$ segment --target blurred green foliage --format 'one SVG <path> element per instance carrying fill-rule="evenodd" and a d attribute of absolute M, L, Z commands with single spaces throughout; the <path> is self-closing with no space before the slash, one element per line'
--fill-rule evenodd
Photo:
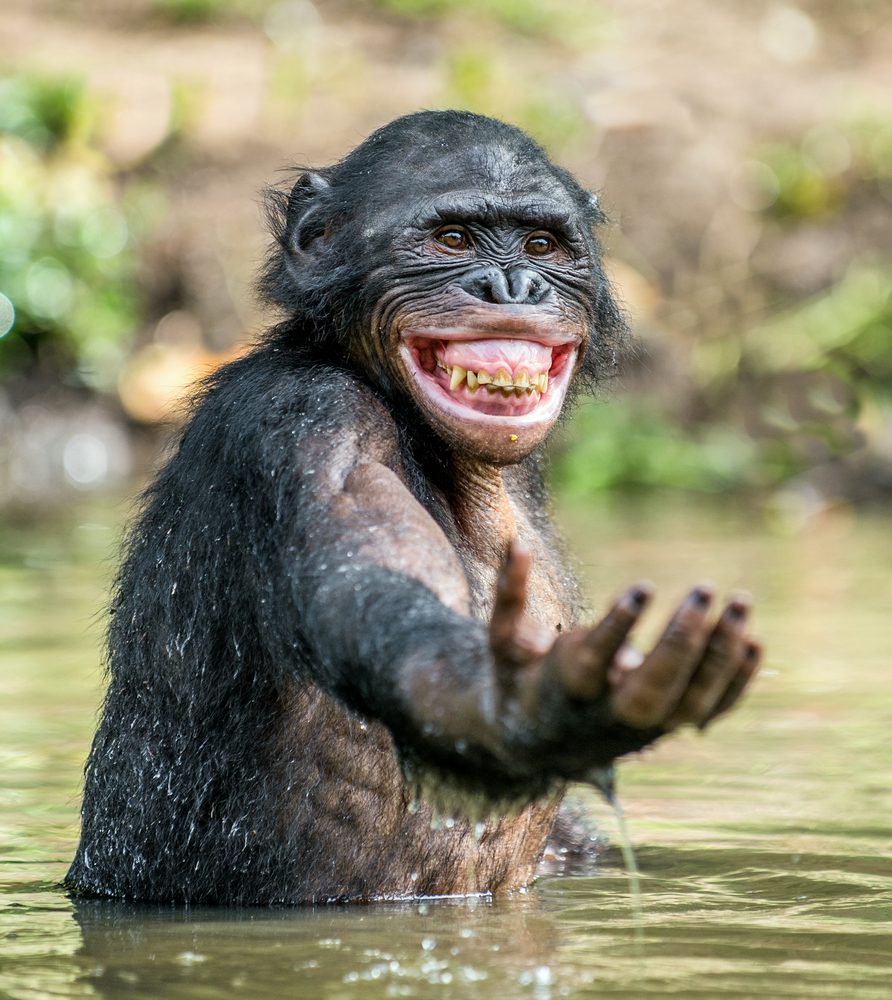
<path fill-rule="evenodd" d="M 232 12 L 253 12 L 254 4 L 250 4 L 250 0 L 154 0 L 155 9 L 162 15 L 171 21 L 187 24 L 193 24 L 213 21 Z"/>
<path fill-rule="evenodd" d="M 518 82 L 515 67 L 501 59 L 497 51 L 487 47 L 465 48 L 450 51 L 446 64 L 446 104 L 485 114 L 506 118 L 531 134 L 554 155 L 558 155 L 570 142 L 583 134 L 586 120 L 578 101 L 573 96 L 561 93 L 550 81 L 538 81 L 531 87 L 529 81 Z"/>
<path fill-rule="evenodd" d="M 107 160 L 88 142 L 95 111 L 81 82 L 67 78 L 0 78 L 0 290 L 14 310 L 14 321 L 0 329 L 0 373 L 37 369 L 82 383 L 107 388 L 113 383 L 140 316 L 140 305 L 134 285 L 134 224 L 139 230 L 138 192 L 123 198 Z"/>
<path fill-rule="evenodd" d="M 584 405 L 569 427 L 552 472 L 558 484 L 572 494 L 619 488 L 669 487 L 711 491 L 739 487 L 772 487 L 815 466 L 850 454 L 869 440 L 887 437 L 892 429 L 892 259 L 864 251 L 839 280 L 809 297 L 771 303 L 771 313 L 741 329 L 730 328 L 705 336 L 698 330 L 689 340 L 690 357 L 684 401 L 674 400 L 666 394 L 625 396 Z M 801 226 L 845 225 L 853 208 L 892 201 L 892 119 L 868 115 L 849 123 L 824 123 L 805 132 L 798 140 L 765 144 L 754 150 L 750 175 L 758 191 L 763 241 Z"/>
<path fill-rule="evenodd" d="M 21 137 L 36 149 L 49 153 L 64 144 L 71 144 L 83 139 L 90 129 L 92 122 L 92 109 L 85 97 L 83 86 L 78 79 L 69 77 L 46 78 L 38 77 L 0 77 L 0 134 Z"/>
<path fill-rule="evenodd" d="M 583 404 L 565 430 L 552 468 L 558 485 L 571 493 L 659 487 L 714 491 L 740 487 L 771 487 L 812 467 L 855 451 L 868 430 L 878 441 L 892 429 L 892 259 L 865 219 L 892 203 L 892 118 L 877 113 L 825 121 L 795 136 L 755 144 L 743 161 L 727 219 L 758 234 L 738 264 L 747 277 L 733 279 L 725 261 L 712 259 L 706 238 L 695 262 L 643 254 L 638 277 L 654 294 L 644 339 L 673 337 L 671 366 L 654 353 L 655 371 L 633 390 Z M 0 80 L 0 292 L 0 373 L 38 368 L 99 388 L 110 388 L 146 314 L 133 280 L 143 232 L 156 202 L 103 156 L 93 137 L 102 112 L 77 79 L 32 77 Z M 415 31 L 396 25 L 397 37 L 437 31 L 435 92 L 430 106 L 462 107 L 510 120 L 533 134 L 557 160 L 577 165 L 593 155 L 590 91 L 550 68 L 602 42 L 610 22 L 599 4 L 588 0 L 349 0 L 342 8 L 415 21 Z M 320 15 L 309 7 L 265 0 L 150 0 L 154 31 L 159 16 L 174 24 L 250 18 L 274 44 L 263 93 L 269 115 L 281 124 L 300 114 L 313 95 L 336 93 L 346 101 L 363 88 L 376 62 L 353 44 L 318 50 Z M 817 235 L 828 245 L 842 232 L 857 251 L 825 252 L 815 280 L 776 282 L 771 266 L 782 257 L 789 272 L 797 270 L 796 250 Z M 187 148 L 202 115 L 202 88 L 175 78 L 168 136 Z M 712 282 L 714 312 L 674 326 L 672 316 L 697 308 L 683 296 Z M 168 157 L 161 182 L 176 185 L 180 161 Z M 730 322 L 723 317 L 725 302 L 739 306 Z"/>
<path fill-rule="evenodd" d="M 414 19 L 431 19 L 457 15 L 472 15 L 476 18 L 486 18 L 498 25 L 523 35 L 557 41 L 576 47 L 589 46 L 598 41 L 605 22 L 605 15 L 596 0 L 365 0 L 369 6 L 403 17 Z"/>
<path fill-rule="evenodd" d="M 760 379 L 791 372 L 827 372 L 858 388 L 860 396 L 873 396 L 892 401 L 892 269 L 865 268 L 852 268 L 838 284 L 752 331 L 747 339 L 745 364 Z"/>
<path fill-rule="evenodd" d="M 711 492 L 737 488 L 770 488 L 832 457 L 843 456 L 863 443 L 862 425 L 892 420 L 892 268 L 853 267 L 839 283 L 754 327 L 738 339 L 729 335 L 696 342 L 691 359 L 692 392 L 700 406 L 696 420 L 685 419 L 656 397 L 623 395 L 584 403 L 565 432 L 552 469 L 555 482 L 568 493 L 580 495 L 611 489 L 662 487 Z"/>
<path fill-rule="evenodd" d="M 609 400 L 591 400 L 583 403 L 573 417 L 551 467 L 552 478 L 566 495 L 579 496 L 615 489 L 675 488 L 708 492 L 721 491 L 732 486 L 755 485 L 763 472 L 755 467 L 757 452 L 756 444 L 735 428 L 721 425 L 707 425 L 694 434 L 669 420 L 655 403 L 645 397 L 618 396 Z"/>
<path fill-rule="evenodd" d="M 793 221 L 798 218 L 828 216 L 843 211 L 852 197 L 869 184 L 892 190 L 892 121 L 868 116 L 850 123 L 837 124 L 827 123 L 809 130 L 798 142 L 777 142 L 766 145 L 756 151 L 756 159 L 769 169 L 761 177 L 772 216 Z"/>

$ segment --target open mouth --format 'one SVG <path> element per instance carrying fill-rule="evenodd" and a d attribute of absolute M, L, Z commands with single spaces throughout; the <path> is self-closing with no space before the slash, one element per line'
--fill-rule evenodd
<path fill-rule="evenodd" d="M 552 420 L 560 409 L 575 363 L 578 342 L 574 339 L 552 343 L 516 338 L 439 339 L 428 336 L 409 336 L 403 340 L 402 353 L 419 390 L 431 402 L 461 419 L 503 423 L 529 424 Z"/>

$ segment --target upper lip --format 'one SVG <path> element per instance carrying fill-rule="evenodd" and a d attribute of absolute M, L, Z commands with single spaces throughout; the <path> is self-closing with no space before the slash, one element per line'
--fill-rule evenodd
<path fill-rule="evenodd" d="M 420 325 L 401 331 L 402 339 L 422 338 L 436 340 L 516 339 L 536 341 L 548 346 L 555 346 L 581 343 L 581 336 L 561 329 L 560 318 L 537 313 L 532 315 L 528 306 L 499 305 L 491 313 L 485 306 L 479 310 L 462 310 L 461 323 L 430 324 Z"/>

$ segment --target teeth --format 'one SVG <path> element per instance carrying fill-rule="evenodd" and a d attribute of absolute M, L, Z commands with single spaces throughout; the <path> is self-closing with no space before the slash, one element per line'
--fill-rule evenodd
<path fill-rule="evenodd" d="M 450 390 L 454 391 L 463 383 L 467 374 L 466 370 L 460 366 L 456 365 L 452 368 L 450 383 Z"/>
<path fill-rule="evenodd" d="M 535 390 L 542 394 L 547 391 L 549 379 L 548 372 L 541 372 L 532 376 L 527 369 L 522 369 L 514 376 L 504 368 L 498 370 L 494 376 L 485 371 L 473 372 L 457 364 L 449 368 L 442 359 L 436 358 L 436 365 L 450 376 L 450 391 L 456 391 L 466 382 L 470 392 L 476 392 L 480 386 L 485 386 L 491 394 L 500 390 L 505 397 L 514 394 L 519 397 Z"/>

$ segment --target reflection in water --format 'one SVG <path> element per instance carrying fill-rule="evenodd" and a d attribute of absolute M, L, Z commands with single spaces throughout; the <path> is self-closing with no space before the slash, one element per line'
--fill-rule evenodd
<path fill-rule="evenodd" d="M 373 997 L 752 996 L 888 998 L 892 973 L 892 787 L 892 686 L 888 680 L 892 642 L 892 534 L 888 521 L 839 513 L 789 532 L 732 509 L 661 501 L 563 512 L 584 575 L 599 604 L 628 580 L 651 578 L 665 610 L 691 581 L 712 577 L 724 591 L 746 584 L 757 596 L 757 627 L 769 642 L 769 664 L 748 705 L 705 737 L 686 734 L 619 768 L 620 788 L 641 870 L 644 939 L 640 941 L 619 848 L 609 848 L 597 876 L 544 878 L 530 893 L 499 901 L 479 900 L 297 910 L 190 910 L 99 902 L 72 902 L 55 888 L 75 847 L 78 779 L 101 693 L 99 609 L 123 512 L 90 507 L 73 521 L 9 526 L 0 536 L 0 996 L 17 998 L 72 997 Z M 616 844 L 615 823 L 595 791 L 582 791 L 583 802 Z"/>
<path fill-rule="evenodd" d="M 253 997 L 280 997 L 298 994 L 306 997 L 324 996 L 333 983 L 353 987 L 344 995 L 403 995 L 399 987 L 410 987 L 414 997 L 418 986 L 453 987 L 457 996 L 480 983 L 512 981 L 525 971 L 534 979 L 553 956 L 558 943 L 558 928 L 552 916 L 540 912 L 534 900 L 521 898 L 516 905 L 500 907 L 483 900 L 314 909 L 218 910 L 177 910 L 100 902 L 75 904 L 75 917 L 83 932 L 82 977 L 100 996 L 117 996 L 125 982 L 128 995 L 150 997 L 178 995 L 184 986 L 199 996 L 209 987 L 231 987 Z M 439 988 L 436 995 L 453 995 Z"/>

